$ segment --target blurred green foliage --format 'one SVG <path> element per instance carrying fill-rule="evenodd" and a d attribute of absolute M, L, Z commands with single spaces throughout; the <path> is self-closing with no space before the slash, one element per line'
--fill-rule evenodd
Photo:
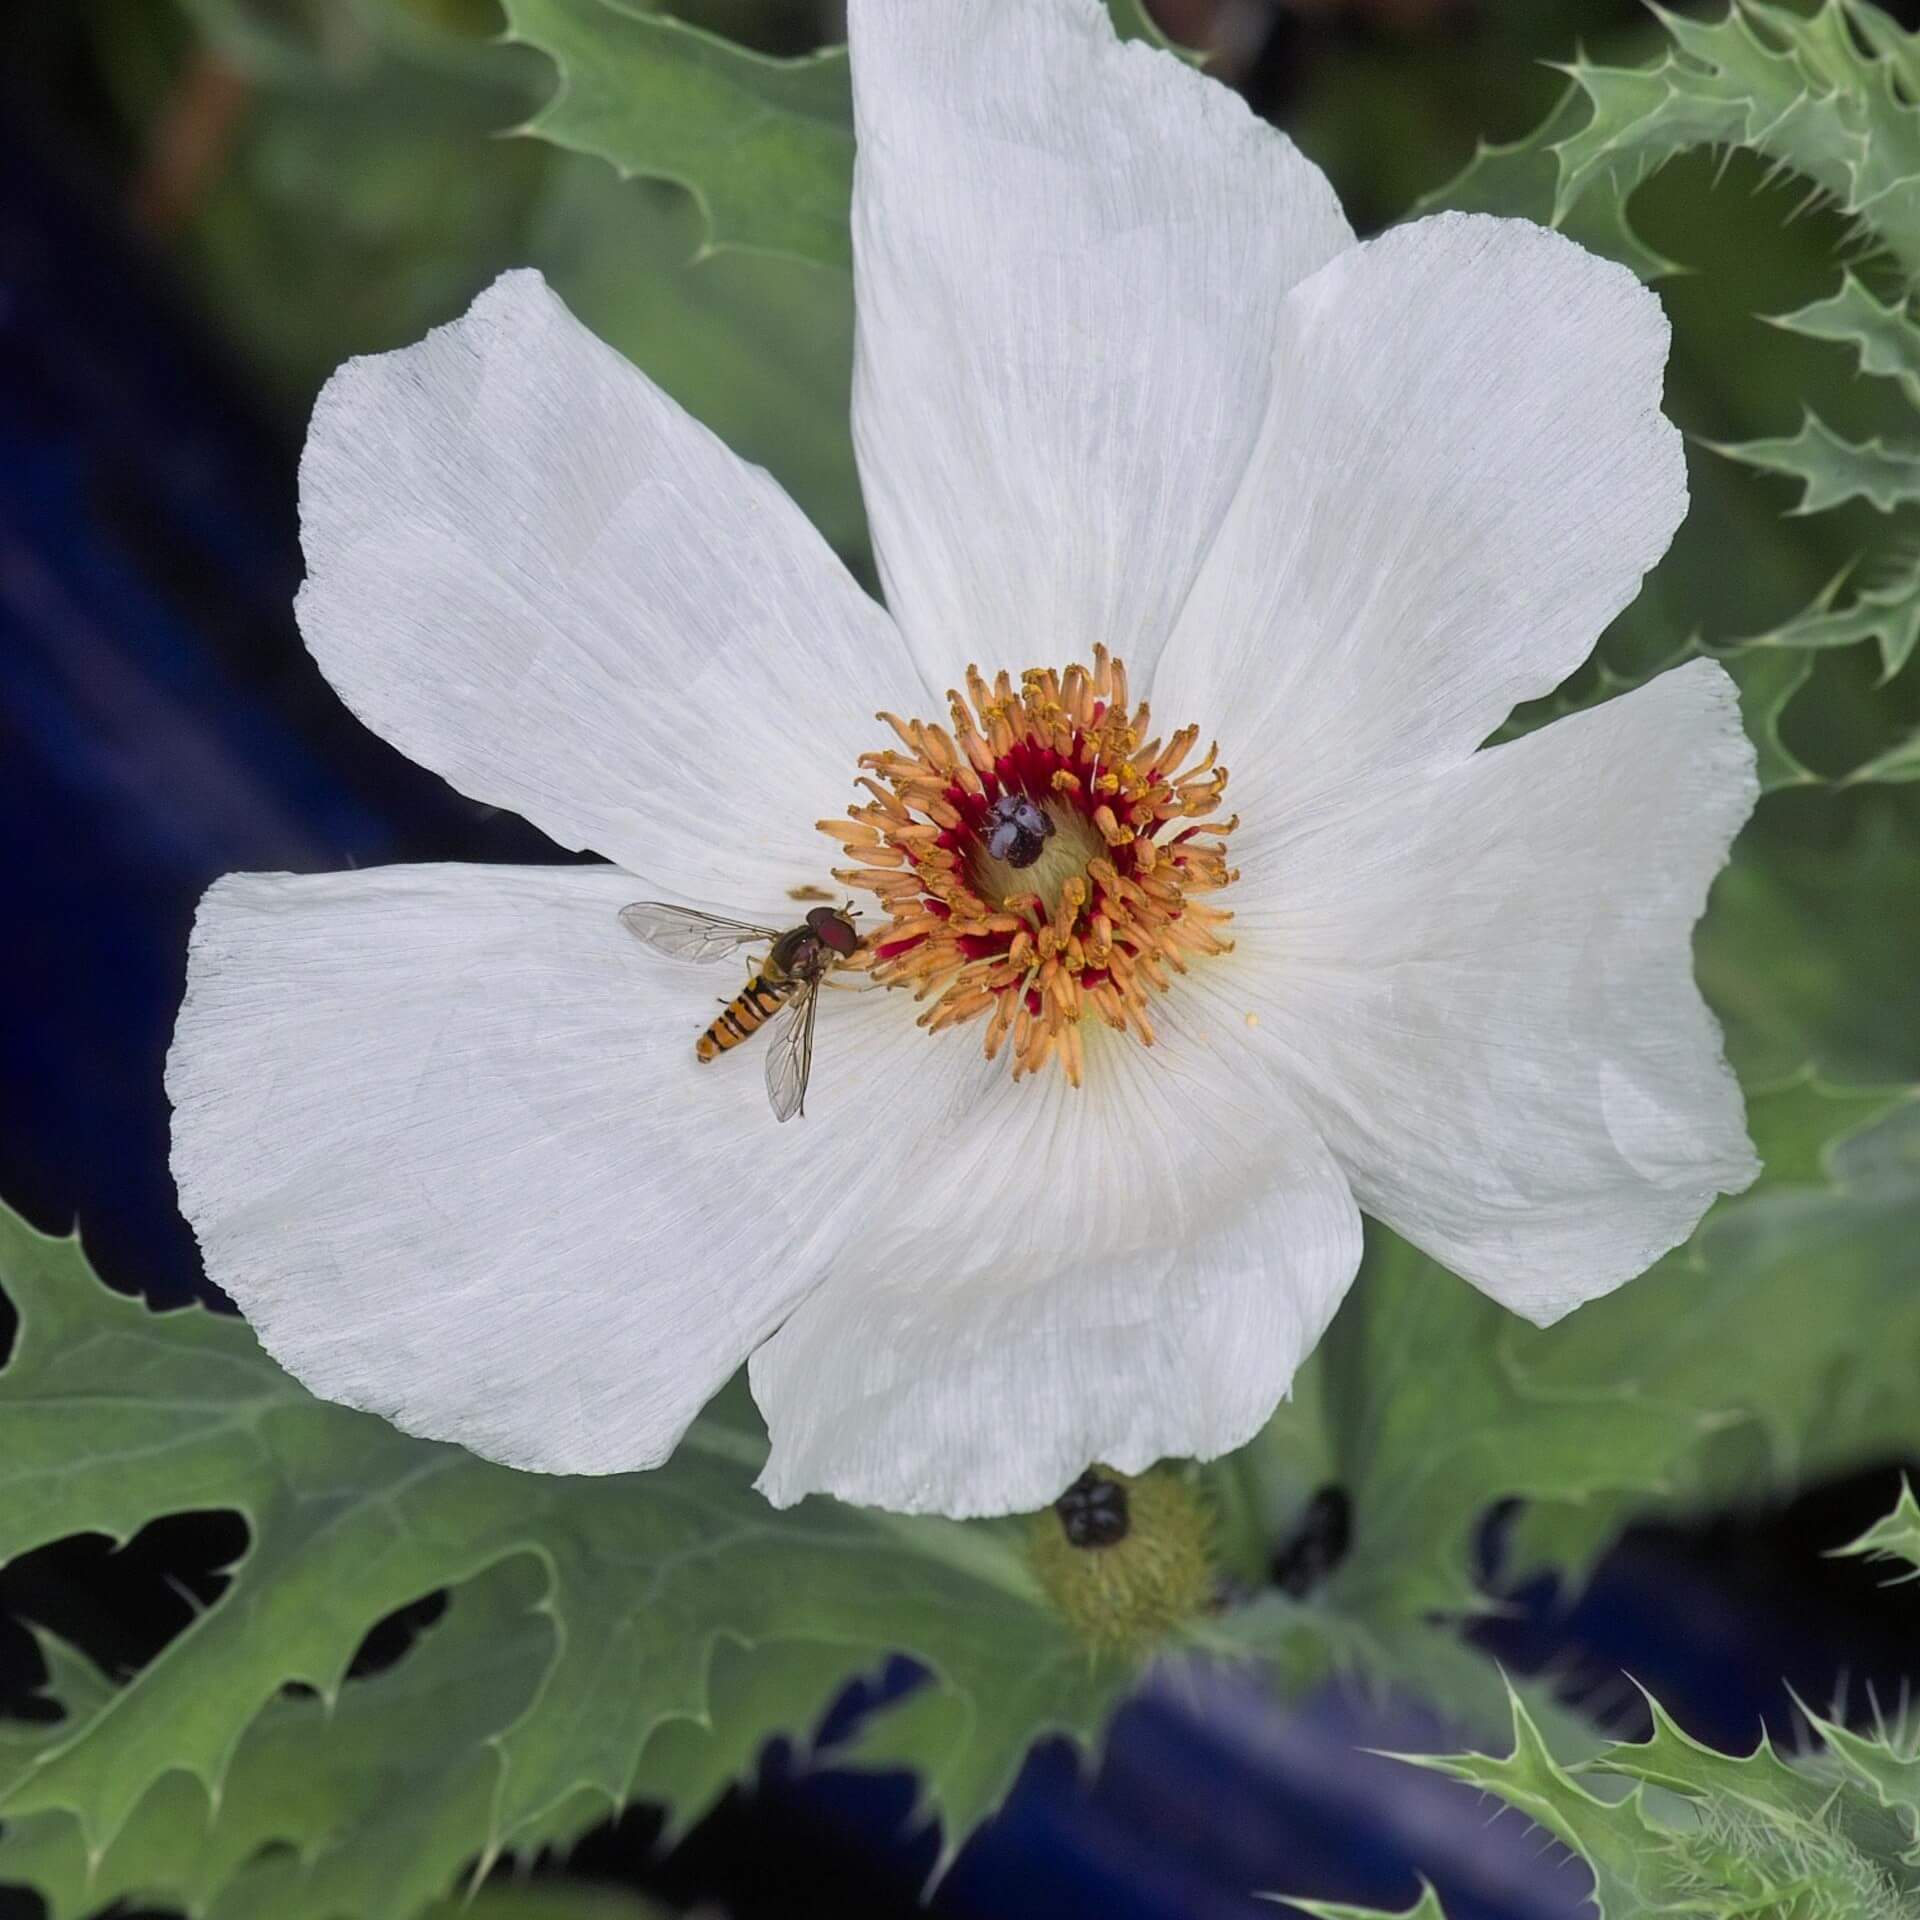
<path fill-rule="evenodd" d="M 294 420 L 341 359 L 406 343 L 459 312 L 497 272 L 512 264 L 538 265 L 577 312 L 746 457 L 770 468 L 842 551 L 858 557 L 866 544 L 847 421 L 852 347 L 851 290 L 845 271 L 796 259 L 707 251 L 703 215 L 685 191 L 662 180 L 623 180 L 601 160 L 519 134 L 554 91 L 554 66 L 531 49 L 499 43 L 505 21 L 489 0 L 195 0 L 190 12 L 155 0 L 100 0 L 92 16 L 101 71 L 141 151 L 154 152 L 175 116 L 193 115 L 207 62 L 233 77 L 238 99 L 215 156 L 182 186 L 165 242 L 201 303 Z M 703 11 L 716 22 L 750 10 L 718 4 Z"/>
<path fill-rule="evenodd" d="M 511 19 L 491 0 L 98 0 L 91 14 L 100 70 L 137 146 L 150 151 L 179 116 L 197 111 L 196 84 L 210 61 L 237 82 L 238 105 L 215 153 L 169 211 L 166 243 L 203 305 L 287 411 L 298 417 L 341 359 L 403 345 L 456 314 L 507 265 L 539 266 L 571 307 L 744 456 L 774 473 L 838 549 L 861 567 L 867 542 L 848 429 L 853 313 L 845 223 L 852 143 L 843 53 L 816 51 L 830 11 L 802 0 L 700 0 L 668 17 L 648 0 L 512 0 Z M 1112 0 L 1124 32 L 1154 32 L 1136 0 Z M 720 37 L 732 29 L 758 37 L 752 49 Z M 756 129 L 751 144 L 731 137 L 743 120 Z"/>

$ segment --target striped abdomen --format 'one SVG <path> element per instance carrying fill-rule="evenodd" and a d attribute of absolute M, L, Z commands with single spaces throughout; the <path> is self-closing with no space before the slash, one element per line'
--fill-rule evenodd
<path fill-rule="evenodd" d="M 799 983 L 795 976 L 774 976 L 766 972 L 758 973 L 702 1034 L 696 1046 L 697 1059 L 705 1063 L 746 1040 L 791 998 Z"/>

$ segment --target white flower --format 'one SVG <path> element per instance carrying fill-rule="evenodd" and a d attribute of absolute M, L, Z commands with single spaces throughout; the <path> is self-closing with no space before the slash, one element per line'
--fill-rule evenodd
<path fill-rule="evenodd" d="M 1510 745 L 1478 750 L 1514 705 L 1562 681 L 1664 549 L 1686 506 L 1681 445 L 1658 407 L 1668 327 L 1630 274 L 1531 224 L 1443 215 L 1358 246 L 1321 174 L 1223 88 L 1163 54 L 1114 42 L 1096 0 L 855 0 L 857 445 L 888 610 L 865 597 L 792 504 L 518 272 L 413 349 L 349 363 L 323 393 L 302 469 L 306 641 L 363 720 L 459 788 L 615 865 L 231 876 L 202 905 L 170 1071 L 178 1184 L 208 1268 L 313 1390 L 528 1469 L 596 1473 L 654 1465 L 743 1358 L 772 1436 L 763 1489 L 966 1515 L 1042 1505 L 1095 1459 L 1125 1470 L 1238 1446 L 1270 1415 L 1355 1273 L 1362 1206 L 1511 1308 L 1543 1324 L 1635 1275 L 1755 1172 L 1736 1087 L 1691 974 L 1689 933 L 1757 789 L 1728 677 L 1702 662 Z M 807 1118 L 775 1125 L 749 1054 L 696 1062 L 694 1039 L 742 976 L 676 965 L 622 928 L 620 909 L 651 897 L 783 925 L 835 864 L 879 876 L 859 903 L 882 977 L 967 962 L 930 1031 L 908 990 L 822 991 Z M 983 856 L 984 805 L 1022 770 L 1055 831 L 1030 870 Z M 1109 654 L 1123 657 L 1162 737 L 1191 721 L 1221 749 L 1172 775 L 1136 740 Z M 975 741 L 931 733 L 974 662 Z M 1212 810 L 1228 764 L 1237 831 Z"/>

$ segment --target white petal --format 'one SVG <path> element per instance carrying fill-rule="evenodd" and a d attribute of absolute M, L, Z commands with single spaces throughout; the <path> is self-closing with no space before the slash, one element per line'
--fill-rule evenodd
<path fill-rule="evenodd" d="M 1718 665 L 1701 661 L 1441 775 L 1404 779 L 1263 853 L 1242 874 L 1231 969 L 1197 979 L 1225 1022 L 1242 1003 L 1258 1008 L 1257 1042 L 1290 1074 L 1368 1211 L 1515 1310 L 1543 1324 L 1632 1277 L 1688 1235 L 1716 1194 L 1741 1190 L 1758 1171 L 1716 1024 L 1694 985 L 1690 933 L 1758 789 L 1732 682 Z"/>
<path fill-rule="evenodd" d="M 321 876 L 234 875 L 209 891 L 194 929 L 187 992 L 169 1063 L 176 1181 L 212 1278 L 240 1304 L 269 1350 L 318 1393 L 524 1468 L 597 1474 L 663 1460 L 692 1415 L 825 1270 L 876 1185 L 889 1183 L 888 1089 L 939 1066 L 898 1000 L 877 991 L 827 994 L 807 1118 L 782 1128 L 768 1112 L 759 1049 L 697 1065 L 692 1043 L 743 970 L 681 966 L 649 954 L 616 920 L 635 883 L 617 869 L 429 866 Z"/>
<path fill-rule="evenodd" d="M 886 616 L 857 586 L 798 510 L 763 471 L 745 464 L 569 314 L 536 273 L 506 274 L 460 319 L 405 350 L 346 363 L 318 402 L 301 471 L 302 528 L 309 574 L 297 607 L 305 638 L 336 689 L 367 725 L 474 798 L 518 811 L 566 847 L 595 849 L 667 891 L 748 914 L 772 908 L 789 885 L 823 882 L 834 851 L 812 824 L 846 806 L 858 752 L 872 747 L 875 708 L 919 703 L 919 683 Z"/>
<path fill-rule="evenodd" d="M 1055 1071 L 1016 1086 L 1001 1067 L 973 1082 L 944 1130 L 910 1161 L 893 1221 L 872 1223 L 833 1275 L 754 1356 L 749 1373 L 773 1443 L 761 1488 L 780 1506 L 816 1490 L 887 1508 L 964 1516 L 1038 1508 L 1096 1460 L 1133 1472 L 1166 1455 L 1214 1456 L 1246 1441 L 1271 1414 L 1350 1283 L 1360 1252 L 1359 1218 L 1346 1183 L 1318 1138 L 1285 1103 L 1261 1067 L 1236 1048 L 1237 1065 L 1175 1024 L 1171 1000 L 1158 1048 L 1089 1028 L 1087 1085 L 1075 1091 Z"/>
<path fill-rule="evenodd" d="M 1349 780 L 1460 760 L 1489 736 L 1518 702 L 1548 692 L 1585 658 L 1604 627 L 1634 596 L 1686 510 L 1685 464 L 1678 433 L 1659 411 L 1669 329 L 1658 301 L 1625 270 L 1532 223 L 1445 214 L 1397 229 L 1344 255 L 1295 290 L 1282 309 L 1274 343 L 1279 373 L 1249 471 L 1152 689 L 1158 716 L 1218 732 L 1235 775 L 1233 801 L 1253 823 Z"/>
<path fill-rule="evenodd" d="M 1089 658 L 1095 641 L 1117 648 L 1144 682 L 1245 465 L 1273 376 L 1274 316 L 1287 289 L 1353 241 L 1321 173 L 1227 89 L 1161 51 L 1117 42 L 1098 0 L 855 0 L 849 11 L 857 138 L 854 231 L 858 331 L 853 423 L 864 489 L 888 601 L 928 679 L 943 688 L 975 657 L 989 670 Z"/>

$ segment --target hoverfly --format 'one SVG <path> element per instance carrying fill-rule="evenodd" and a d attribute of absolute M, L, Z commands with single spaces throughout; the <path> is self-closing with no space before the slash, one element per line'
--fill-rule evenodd
<path fill-rule="evenodd" d="M 618 916 L 623 925 L 656 952 L 677 959 L 704 965 L 746 946 L 769 942 L 769 953 L 745 987 L 699 1037 L 695 1057 L 705 1063 L 746 1040 L 784 1006 L 786 1010 L 771 1043 L 766 1070 L 767 1095 L 778 1122 L 804 1113 L 819 990 L 826 977 L 856 953 L 861 942 L 850 912 L 828 907 L 813 908 L 802 923 L 784 931 L 656 902 L 637 902 L 624 907 Z"/>

